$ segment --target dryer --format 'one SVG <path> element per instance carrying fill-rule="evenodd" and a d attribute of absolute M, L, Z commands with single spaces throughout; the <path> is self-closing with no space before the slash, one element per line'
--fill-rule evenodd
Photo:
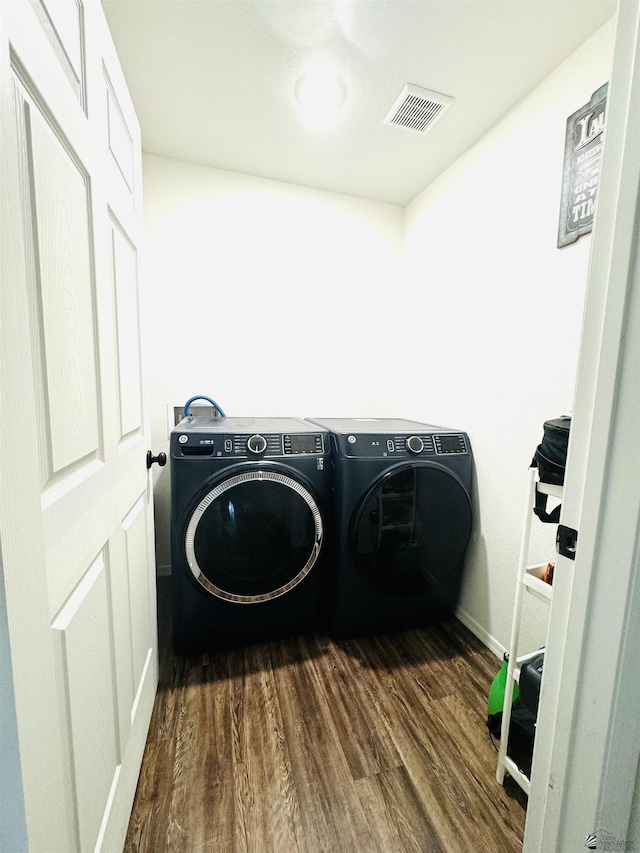
<path fill-rule="evenodd" d="M 327 431 L 298 418 L 207 418 L 187 417 L 170 434 L 172 528 L 173 643 L 177 653 L 236 646 L 312 629 L 322 623 L 325 586 L 324 563 L 331 476 Z"/>
<path fill-rule="evenodd" d="M 334 525 L 328 627 L 334 637 L 382 632 L 424 622 L 455 611 L 461 585 L 465 553 L 472 529 L 471 479 L 473 458 L 467 433 L 403 419 L 368 419 L 314 418 L 309 421 L 330 431 L 334 473 Z"/>

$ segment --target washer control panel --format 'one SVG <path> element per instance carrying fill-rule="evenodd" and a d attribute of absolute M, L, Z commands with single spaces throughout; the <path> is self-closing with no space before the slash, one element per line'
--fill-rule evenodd
<path fill-rule="evenodd" d="M 180 433 L 177 438 L 179 456 L 184 456 L 250 459 L 313 455 L 319 456 L 325 453 L 324 433 L 265 433 L 222 435 L 194 433 Z"/>

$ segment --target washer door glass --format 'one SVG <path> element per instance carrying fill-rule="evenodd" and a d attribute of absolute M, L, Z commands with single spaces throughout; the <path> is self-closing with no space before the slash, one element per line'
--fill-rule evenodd
<path fill-rule="evenodd" d="M 427 463 L 415 463 L 393 469 L 377 480 L 361 501 L 353 516 L 350 528 L 350 546 L 354 563 L 367 577 L 372 586 L 387 594 L 407 594 L 423 592 L 435 587 L 448 575 L 459 568 L 471 533 L 472 516 L 469 496 L 459 480 L 446 469 Z"/>
<path fill-rule="evenodd" d="M 322 543 L 323 531 L 321 515 L 312 495 L 296 480 L 277 471 L 258 469 L 243 472 L 224 481 L 210 491 L 200 500 L 187 525 L 185 548 L 188 563 L 194 576 L 204 589 L 218 597 L 234 603 L 257 603 L 281 596 L 299 584 L 311 570 L 319 555 Z"/>

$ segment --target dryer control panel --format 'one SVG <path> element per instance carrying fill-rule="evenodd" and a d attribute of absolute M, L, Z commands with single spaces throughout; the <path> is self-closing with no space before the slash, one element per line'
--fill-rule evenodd
<path fill-rule="evenodd" d="M 397 458 L 436 457 L 442 455 L 469 455 L 468 439 L 464 433 L 423 433 L 391 435 L 355 433 L 337 436 L 340 453 L 348 458 Z"/>

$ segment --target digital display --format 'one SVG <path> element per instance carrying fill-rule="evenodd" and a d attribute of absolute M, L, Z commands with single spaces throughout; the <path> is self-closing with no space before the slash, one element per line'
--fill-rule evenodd
<path fill-rule="evenodd" d="M 437 438 L 438 451 L 443 453 L 464 452 L 464 446 L 459 435 L 439 435 Z"/>
<path fill-rule="evenodd" d="M 294 453 L 312 453 L 316 451 L 316 435 L 312 434 L 306 434 L 296 435 L 294 434 L 290 436 L 291 452 Z"/>

